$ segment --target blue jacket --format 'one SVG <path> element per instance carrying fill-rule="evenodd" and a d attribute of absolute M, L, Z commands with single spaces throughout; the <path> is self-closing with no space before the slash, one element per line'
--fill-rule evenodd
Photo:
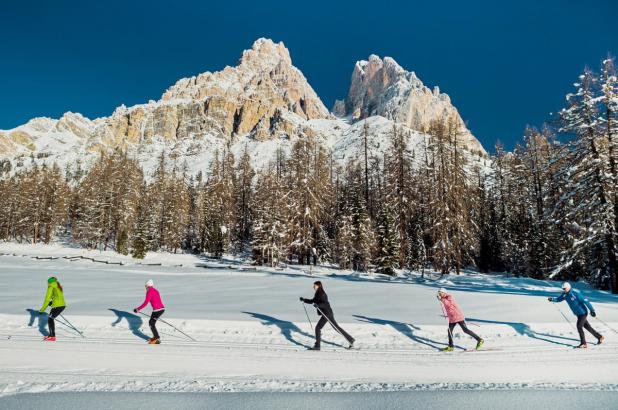
<path fill-rule="evenodd" d="M 568 304 L 574 315 L 579 316 L 588 314 L 588 310 L 594 313 L 594 308 L 587 298 L 586 298 L 581 294 L 577 291 L 571 289 L 568 293 L 562 293 L 558 298 L 551 298 L 555 302 L 560 302 L 566 300 Z"/>

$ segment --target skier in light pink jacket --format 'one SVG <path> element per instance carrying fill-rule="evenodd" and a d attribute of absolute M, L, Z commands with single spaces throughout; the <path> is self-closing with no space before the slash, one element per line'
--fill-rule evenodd
<path fill-rule="evenodd" d="M 456 325 L 459 325 L 464 332 L 474 338 L 477 342 L 476 349 L 479 350 L 484 343 L 484 340 L 467 328 L 465 321 L 465 317 L 462 311 L 452 296 L 443 287 L 438 290 L 437 298 L 441 303 L 444 311 L 448 319 L 449 324 L 448 327 L 448 336 L 449 346 L 442 350 L 446 352 L 450 352 L 454 350 L 454 347 L 452 333 Z"/>
<path fill-rule="evenodd" d="M 138 308 L 134 309 L 134 313 L 138 313 L 142 309 L 149 303 L 152 305 L 152 313 L 149 322 L 149 326 L 153 333 L 153 337 L 147 342 L 150 344 L 160 344 L 160 338 L 156 326 L 156 321 L 161 317 L 165 310 L 165 306 L 163 305 L 159 291 L 155 288 L 152 280 L 148 280 L 145 285 L 146 289 L 146 297 L 143 303 Z"/>

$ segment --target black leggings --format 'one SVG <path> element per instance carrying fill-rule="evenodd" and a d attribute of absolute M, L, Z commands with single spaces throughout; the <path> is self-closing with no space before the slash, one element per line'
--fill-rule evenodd
<path fill-rule="evenodd" d="M 580 338 L 581 344 L 586 344 L 585 334 L 583 330 L 584 328 L 590 332 L 594 336 L 599 340 L 602 336 L 594 329 L 592 327 L 589 323 L 587 319 L 587 314 L 577 316 L 577 328 Z"/>
<path fill-rule="evenodd" d="M 60 315 L 65 308 L 64 306 L 60 307 L 56 307 L 52 308 L 48 316 L 49 337 L 55 337 L 55 321 L 54 319 Z"/>
<path fill-rule="evenodd" d="M 463 331 L 465 333 L 469 335 L 474 338 L 478 343 L 481 339 L 479 336 L 469 329 L 468 329 L 466 324 L 464 320 L 456 323 L 449 323 L 448 337 L 449 343 L 449 347 L 453 347 L 453 339 L 452 334 L 454 329 L 456 325 L 459 325 Z"/>
<path fill-rule="evenodd" d="M 149 323 L 150 328 L 153 334 L 153 338 L 160 339 L 159 334 L 156 328 L 156 321 L 161 317 L 165 310 L 163 310 L 165 309 L 157 311 L 153 311 L 150 318 Z"/>
<path fill-rule="evenodd" d="M 321 330 L 329 320 L 332 324 L 335 329 L 343 335 L 350 344 L 354 342 L 355 339 L 351 336 L 343 329 L 339 326 L 337 322 L 335 321 L 334 316 L 329 316 L 327 320 L 326 316 L 322 315 L 319 320 L 316 326 L 315 330 L 316 340 L 315 344 L 318 348 L 321 343 Z"/>

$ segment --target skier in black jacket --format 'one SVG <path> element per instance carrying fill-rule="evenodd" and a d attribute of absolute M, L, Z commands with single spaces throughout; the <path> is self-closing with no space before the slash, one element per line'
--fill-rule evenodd
<path fill-rule="evenodd" d="M 316 281 L 314 284 L 315 295 L 312 299 L 300 298 L 301 301 L 305 303 L 314 305 L 320 318 L 316 326 L 315 331 L 316 341 L 314 347 L 309 350 L 320 350 L 321 334 L 321 330 L 327 322 L 330 322 L 333 327 L 343 336 L 344 336 L 349 343 L 349 348 L 352 348 L 355 339 L 339 326 L 335 320 L 333 311 L 328 300 L 328 297 L 320 281 Z"/>

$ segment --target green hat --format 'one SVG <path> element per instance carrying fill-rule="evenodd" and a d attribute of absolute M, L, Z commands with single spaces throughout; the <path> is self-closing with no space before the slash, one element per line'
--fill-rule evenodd
<path fill-rule="evenodd" d="M 57 278 L 55 277 L 50 277 L 48 280 L 48 284 L 50 284 L 56 282 L 57 282 Z"/>

